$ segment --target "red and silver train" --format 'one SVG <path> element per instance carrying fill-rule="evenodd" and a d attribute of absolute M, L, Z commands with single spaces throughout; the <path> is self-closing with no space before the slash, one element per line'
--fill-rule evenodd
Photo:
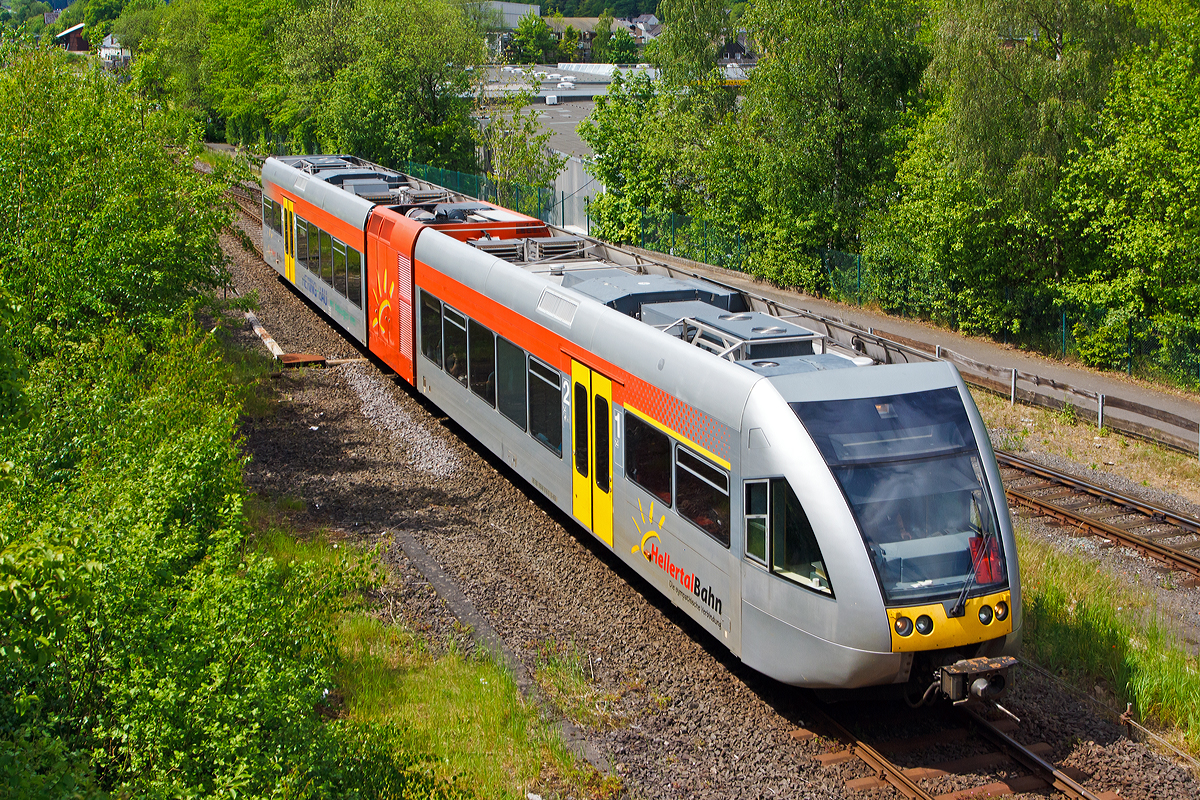
<path fill-rule="evenodd" d="M 264 258 L 300 293 L 605 545 L 748 665 L 787 684 L 832 688 L 899 683 L 941 689 L 955 699 L 998 694 L 1021 641 L 1022 606 L 1014 538 L 1003 488 L 984 425 L 960 375 L 947 363 L 880 364 L 762 299 L 485 202 L 475 201 L 351 156 L 270 157 L 262 167 Z"/>

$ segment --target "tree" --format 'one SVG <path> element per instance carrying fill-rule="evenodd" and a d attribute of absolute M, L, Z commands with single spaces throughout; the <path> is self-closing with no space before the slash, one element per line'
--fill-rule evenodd
<path fill-rule="evenodd" d="M 1120 63 L 1092 135 L 1087 138 L 1081 158 L 1069 167 L 1061 191 L 1069 217 L 1084 225 L 1085 236 L 1099 248 L 1098 257 L 1078 264 L 1065 276 L 1062 287 L 1065 302 L 1081 319 L 1074 331 L 1083 358 L 1096 365 L 1114 368 L 1123 366 L 1130 330 L 1141 318 L 1149 321 L 1164 344 L 1158 358 L 1169 371 L 1194 376 L 1200 331 L 1200 216 L 1195 198 L 1200 197 L 1200 77 L 1200 12 L 1183 1 L 1153 7 L 1156 16 L 1144 18 L 1143 25 L 1159 34 Z"/>
<path fill-rule="evenodd" d="M 665 31 L 655 42 L 655 63 L 663 72 L 669 81 L 677 85 L 685 85 L 695 82 L 715 68 L 729 30 L 728 10 L 724 0 L 662 0 L 659 9 L 665 23 Z"/>
<path fill-rule="evenodd" d="M 292 85 L 292 121 L 317 138 L 323 150 L 350 152 L 394 167 L 410 160 L 466 171 L 475 165 L 471 115 L 471 74 L 466 67 L 482 62 L 483 42 L 474 35 L 458 6 L 441 0 L 355 0 L 342 7 L 315 7 L 295 21 L 288 48 L 300 55 L 285 62 Z"/>
<path fill-rule="evenodd" d="M 638 47 L 632 36 L 625 30 L 614 32 L 608 44 L 607 57 L 611 63 L 620 64 L 636 63 L 638 55 Z"/>
<path fill-rule="evenodd" d="M 558 43 L 548 25 L 533 11 L 521 18 L 515 31 L 509 48 L 510 60 L 514 63 L 527 64 L 548 63 L 556 56 Z"/>
<path fill-rule="evenodd" d="M 577 60 L 579 56 L 578 47 L 581 35 L 579 30 L 570 25 L 567 25 L 558 44 L 558 57 L 559 61 L 568 62 L 573 62 Z"/>
<path fill-rule="evenodd" d="M 919 261 L 934 266 L 953 297 L 951 323 L 974 332 L 1021 332 L 1024 326 L 1058 323 L 1057 286 L 1064 276 L 1095 257 L 1094 246 L 1082 235 L 1081 220 L 1072 220 L 1060 202 L 1060 182 L 1086 137 L 1108 91 L 1113 63 L 1137 36 L 1130 9 L 1099 0 L 1028 0 L 1017 5 L 999 0 L 945 0 L 934 19 L 933 57 L 925 78 L 931 106 L 939 110 L 925 118 L 905 157 L 914 168 L 902 170 L 900 201 L 879 219 L 876 256 L 924 242 L 935 250 L 919 255 Z"/>
<path fill-rule="evenodd" d="M 609 44 L 613 36 L 612 31 L 613 17 L 606 11 L 599 16 L 594 29 L 594 37 L 592 43 L 592 61 L 596 63 L 609 63 Z"/>
<path fill-rule="evenodd" d="M 910 0 L 849 0 L 835 4 L 817 0 L 772 0 L 756 4 L 745 17 L 762 56 L 752 75 L 741 123 L 751 132 L 760 206 L 764 212 L 785 225 L 798 246 L 857 249 L 860 226 L 878 191 L 892 176 L 895 143 L 890 134 L 914 100 L 927 56 L 915 39 L 921 20 L 921 8 Z"/>
<path fill-rule="evenodd" d="M 112 31 L 122 45 L 136 55 L 140 52 L 144 41 L 148 43 L 154 39 L 165 10 L 165 4 L 157 0 L 134 0 L 125 6 L 120 15 L 113 23 Z"/>
<path fill-rule="evenodd" d="M 539 119 L 539 113 L 532 105 L 534 97 L 531 91 L 510 95 L 482 105 L 480 116 L 484 118 L 478 138 L 488 153 L 489 163 L 488 177 L 497 183 L 501 203 L 515 207 L 518 187 L 531 187 L 539 189 L 552 185 L 567 158 L 550 150 L 548 144 L 552 132 L 544 129 Z M 525 195 L 536 202 L 531 192 Z M 516 210 L 534 211 L 529 208 Z"/>

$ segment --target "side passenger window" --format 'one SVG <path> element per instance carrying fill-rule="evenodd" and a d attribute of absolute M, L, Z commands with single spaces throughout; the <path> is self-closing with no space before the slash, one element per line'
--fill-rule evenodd
<path fill-rule="evenodd" d="M 496 393 L 495 366 L 495 333 L 474 320 L 469 320 L 469 384 L 472 391 L 491 405 L 495 407 Z"/>
<path fill-rule="evenodd" d="M 522 430 L 527 430 L 526 379 L 526 369 L 525 354 L 523 350 L 502 337 L 496 337 L 496 355 L 498 402 L 499 411 Z"/>
<path fill-rule="evenodd" d="M 671 443 L 669 437 L 632 413 L 625 411 L 625 472 L 628 478 L 669 506 L 671 502 Z"/>
<path fill-rule="evenodd" d="M 358 308 L 362 308 L 361 265 L 361 254 L 353 248 L 347 248 L 348 275 L 347 294 L 351 302 Z"/>
<path fill-rule="evenodd" d="M 296 242 L 295 257 L 298 264 L 303 265 L 307 264 L 308 250 L 307 222 L 300 218 L 296 218 Z"/>
<path fill-rule="evenodd" d="M 726 547 L 730 547 L 730 502 L 727 473 L 681 445 L 676 450 L 676 507 L 680 514 L 688 519 Z"/>
<path fill-rule="evenodd" d="M 561 458 L 562 452 L 562 394 L 561 379 L 558 371 L 530 356 L 528 372 L 529 410 L 529 432 L 538 441 Z"/>
<path fill-rule="evenodd" d="M 461 313 L 449 307 L 443 307 L 443 335 L 445 366 L 447 372 L 465 386 L 467 382 L 467 342 L 466 319 Z"/>
<path fill-rule="evenodd" d="M 442 364 L 442 306 L 439 300 L 426 292 L 422 291 L 421 296 L 420 322 L 421 328 L 421 350 L 423 354 L 440 368 Z"/>

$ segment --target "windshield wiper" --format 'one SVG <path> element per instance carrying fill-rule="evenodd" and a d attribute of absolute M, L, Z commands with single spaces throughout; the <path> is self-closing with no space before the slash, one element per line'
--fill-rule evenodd
<path fill-rule="evenodd" d="M 968 595 L 976 582 L 979 565 L 987 556 L 989 545 L 994 534 L 989 527 L 986 531 L 982 529 L 982 519 L 976 499 L 972 495 L 972 527 L 980 535 L 982 539 L 978 554 L 972 560 L 972 565 L 962 589 L 955 603 L 948 612 L 948 617 L 955 618 L 965 616 L 965 607 Z M 973 520 L 979 520 L 978 524 Z"/>

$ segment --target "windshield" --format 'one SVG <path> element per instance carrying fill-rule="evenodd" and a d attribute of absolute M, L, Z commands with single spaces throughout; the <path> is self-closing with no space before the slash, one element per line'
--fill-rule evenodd
<path fill-rule="evenodd" d="M 951 388 L 886 397 L 790 404 L 825 457 L 848 500 L 872 557 L 888 604 L 910 604 L 956 596 L 975 569 L 974 584 L 981 591 L 994 591 L 1007 580 L 998 528 L 976 442 L 958 390 Z"/>

